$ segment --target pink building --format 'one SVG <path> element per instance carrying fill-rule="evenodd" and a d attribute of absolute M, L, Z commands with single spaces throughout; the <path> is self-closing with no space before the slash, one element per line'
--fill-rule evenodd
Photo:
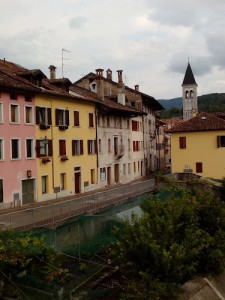
<path fill-rule="evenodd" d="M 39 88 L 32 84 L 27 83 L 25 80 L 15 75 L 10 74 L 4 71 L 0 71 L 0 207 L 10 207 L 29 203 L 33 203 L 36 199 L 36 176 L 35 143 L 35 114 L 34 98 L 35 92 L 39 92 Z"/>

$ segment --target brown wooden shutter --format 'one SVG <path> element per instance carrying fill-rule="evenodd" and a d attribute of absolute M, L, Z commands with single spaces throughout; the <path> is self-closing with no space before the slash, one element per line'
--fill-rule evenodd
<path fill-rule="evenodd" d="M 88 154 L 90 154 L 90 142 L 92 141 L 88 140 L 87 142 L 88 148 Z"/>
<path fill-rule="evenodd" d="M 52 140 L 48 140 L 48 156 L 52 157 L 53 155 L 53 151 Z"/>
<path fill-rule="evenodd" d="M 179 137 L 179 145 L 180 149 L 186 149 L 186 137 Z"/>
<path fill-rule="evenodd" d="M 97 140 L 94 140 L 94 145 L 95 149 L 94 147 L 94 153 L 97 153 L 97 148 L 98 148 L 97 144 Z"/>
<path fill-rule="evenodd" d="M 47 126 L 48 125 L 52 125 L 52 121 L 51 108 L 47 108 L 48 122 Z"/>
<path fill-rule="evenodd" d="M 75 140 L 72 140 L 72 154 L 74 157 L 75 153 Z"/>
<path fill-rule="evenodd" d="M 58 127 L 59 124 L 59 109 L 55 109 L 55 122 Z"/>
<path fill-rule="evenodd" d="M 65 125 L 68 126 L 69 126 L 69 110 L 65 110 Z"/>
<path fill-rule="evenodd" d="M 80 154 L 83 154 L 83 140 L 80 140 Z"/>
<path fill-rule="evenodd" d="M 39 111 L 40 113 L 40 108 L 38 107 L 36 107 L 36 124 L 39 125 L 40 123 L 40 114 Z"/>
<path fill-rule="evenodd" d="M 74 126 L 79 126 L 79 111 L 74 111 Z"/>
<path fill-rule="evenodd" d="M 89 127 L 94 127 L 93 120 L 93 113 L 89 113 Z"/>
<path fill-rule="evenodd" d="M 196 173 L 202 173 L 203 171 L 202 162 L 196 162 Z"/>
<path fill-rule="evenodd" d="M 36 157 L 40 157 L 40 140 L 36 140 Z"/>
<path fill-rule="evenodd" d="M 135 146 L 135 141 L 133 141 L 133 151 L 136 151 Z"/>
<path fill-rule="evenodd" d="M 221 141 L 220 136 L 217 136 L 217 147 L 220 148 L 221 146 Z"/>

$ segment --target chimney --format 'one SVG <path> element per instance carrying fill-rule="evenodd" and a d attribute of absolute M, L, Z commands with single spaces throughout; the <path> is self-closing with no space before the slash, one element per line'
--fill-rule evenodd
<path fill-rule="evenodd" d="M 134 86 L 136 91 L 139 91 L 139 85 L 136 85 Z"/>
<path fill-rule="evenodd" d="M 50 72 L 50 79 L 56 79 L 56 67 L 52 65 L 49 66 Z"/>
<path fill-rule="evenodd" d="M 109 69 L 107 69 L 106 74 L 107 74 L 106 78 L 110 80 L 112 80 L 112 71 Z"/>
<path fill-rule="evenodd" d="M 118 74 L 118 83 L 121 87 L 123 84 L 123 80 L 122 76 L 123 70 L 117 70 Z"/>
<path fill-rule="evenodd" d="M 104 98 L 104 89 L 103 74 L 104 69 L 99 69 L 101 68 L 97 69 L 96 68 L 97 79 L 96 77 L 97 87 L 97 95 L 103 102 Z"/>

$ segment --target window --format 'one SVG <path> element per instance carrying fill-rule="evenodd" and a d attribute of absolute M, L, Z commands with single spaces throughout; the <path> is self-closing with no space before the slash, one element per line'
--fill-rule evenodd
<path fill-rule="evenodd" d="M 102 151 L 102 143 L 100 138 L 99 140 L 99 153 L 103 152 Z"/>
<path fill-rule="evenodd" d="M 203 171 L 203 169 L 202 162 L 196 162 L 196 173 L 202 173 Z"/>
<path fill-rule="evenodd" d="M 186 147 L 186 137 L 179 137 L 179 145 L 180 149 L 185 149 Z"/>
<path fill-rule="evenodd" d="M 136 173 L 136 162 L 133 163 L 134 169 L 134 173 Z"/>
<path fill-rule="evenodd" d="M 42 194 L 46 194 L 47 192 L 47 176 L 43 176 L 41 177 L 42 187 Z"/>
<path fill-rule="evenodd" d="M 217 136 L 217 144 L 218 148 L 221 147 L 225 147 L 225 136 Z"/>
<path fill-rule="evenodd" d="M 45 129 L 50 128 L 50 125 L 52 125 L 52 121 L 51 108 L 43 107 L 36 107 L 36 123 L 38 126 L 39 124 L 41 129 Z"/>
<path fill-rule="evenodd" d="M 63 130 L 68 128 L 69 124 L 69 110 L 60 109 L 56 109 L 55 111 L 56 115 L 56 125 L 60 127 L 58 128 Z"/>
<path fill-rule="evenodd" d="M 111 139 L 108 139 L 108 153 L 111 153 Z"/>
<path fill-rule="evenodd" d="M 18 96 L 17 95 L 12 93 L 11 95 L 10 93 L 10 99 L 13 100 L 17 100 L 18 98 Z"/>
<path fill-rule="evenodd" d="M 3 179 L 0 179 L 0 202 L 3 202 Z"/>
<path fill-rule="evenodd" d="M 3 121 L 3 103 L 0 103 L 0 123 L 4 122 Z"/>
<path fill-rule="evenodd" d="M 100 180 L 105 180 L 106 178 L 106 168 L 100 168 Z"/>
<path fill-rule="evenodd" d="M 72 153 L 73 157 L 75 155 L 82 155 L 83 153 L 83 140 L 72 140 Z"/>
<path fill-rule="evenodd" d="M 63 156 L 66 155 L 66 140 L 59 140 L 59 156 Z"/>
<path fill-rule="evenodd" d="M 50 156 L 51 157 L 53 153 L 52 152 L 52 140 L 51 140 L 44 138 L 45 139 L 36 140 L 36 153 L 37 157 L 46 157 Z"/>
<path fill-rule="evenodd" d="M 132 164 L 128 163 L 128 174 L 131 174 L 131 165 Z"/>
<path fill-rule="evenodd" d="M 131 142 L 129 137 L 128 140 L 128 151 L 131 151 Z"/>
<path fill-rule="evenodd" d="M 89 127 L 94 127 L 94 114 L 93 113 L 89 113 Z"/>
<path fill-rule="evenodd" d="M 74 111 L 74 126 L 78 126 L 76 127 L 80 126 L 79 113 L 79 111 Z"/>
<path fill-rule="evenodd" d="M 91 169 L 91 184 L 94 184 L 95 182 L 95 169 Z"/>
<path fill-rule="evenodd" d="M 33 122 L 33 107 L 27 106 L 25 108 L 25 123 L 30 124 L 34 123 Z"/>
<path fill-rule="evenodd" d="M 3 139 L 0 139 L 0 160 L 3 160 L 4 158 L 4 143 Z"/>
<path fill-rule="evenodd" d="M 130 120 L 127 120 L 127 129 L 131 128 L 130 127 Z"/>
<path fill-rule="evenodd" d="M 111 117 L 107 116 L 107 127 L 110 127 L 110 118 Z"/>
<path fill-rule="evenodd" d="M 126 175 L 126 164 L 123 164 L 123 175 Z"/>
<path fill-rule="evenodd" d="M 19 159 L 20 157 L 20 150 L 19 139 L 12 139 L 11 142 L 11 159 Z"/>
<path fill-rule="evenodd" d="M 139 131 L 139 122 L 137 121 L 132 120 L 132 131 Z"/>
<path fill-rule="evenodd" d="M 15 123 L 19 123 L 19 106 L 17 105 L 11 104 L 10 107 L 10 122 Z"/>
<path fill-rule="evenodd" d="M 96 152 L 97 147 L 96 146 L 96 140 L 90 140 L 86 141 L 88 142 L 88 154 L 95 154 Z"/>
<path fill-rule="evenodd" d="M 60 190 L 65 190 L 66 188 L 66 174 L 65 173 L 61 173 L 60 176 Z"/>
<path fill-rule="evenodd" d="M 34 145 L 33 139 L 26 139 L 26 157 L 29 158 L 33 158 L 34 156 L 33 144 Z"/>

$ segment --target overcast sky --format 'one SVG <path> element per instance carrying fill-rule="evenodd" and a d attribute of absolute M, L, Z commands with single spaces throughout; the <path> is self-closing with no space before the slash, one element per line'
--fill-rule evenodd
<path fill-rule="evenodd" d="M 110 68 L 113 72 L 113 80 L 117 81 L 117 70 L 122 69 L 124 82 L 131 87 L 139 83 L 140 91 L 148 94 L 158 99 L 168 99 L 181 96 L 181 86 L 189 58 L 192 69 L 197 83 L 199 95 L 216 92 L 225 92 L 225 0 L 192 0 L 186 1 L 168 0 L 30 0 L 0 0 L 0 57 L 19 64 L 29 69 L 40 69 L 49 77 L 49 72 L 48 68 L 50 64 L 57 66 L 57 77 L 62 77 L 62 48 L 71 52 L 63 52 L 64 62 L 63 75 L 73 82 L 90 72 L 95 72 L 96 67 L 106 70 Z"/>

